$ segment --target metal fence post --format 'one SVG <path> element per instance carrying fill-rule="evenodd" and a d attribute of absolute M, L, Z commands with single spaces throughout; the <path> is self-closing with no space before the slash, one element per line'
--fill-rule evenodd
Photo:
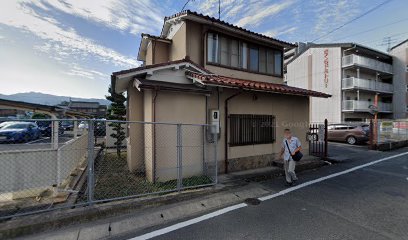
<path fill-rule="evenodd" d="M 372 119 L 370 119 L 369 132 L 370 136 L 369 134 L 369 139 L 370 149 L 373 150 L 375 149 L 374 144 L 374 135 L 373 135 L 374 133 L 373 132 L 374 128 L 373 124 L 374 124 Z"/>
<path fill-rule="evenodd" d="M 89 205 L 93 204 L 94 191 L 93 186 L 94 188 L 94 122 L 91 120 L 89 120 L 88 127 L 88 177 L 88 201 Z"/>
<path fill-rule="evenodd" d="M 181 124 L 177 124 L 177 191 L 180 191 L 182 187 L 182 139 L 181 128 Z"/>
<path fill-rule="evenodd" d="M 325 128 L 324 133 L 324 159 L 327 159 L 328 157 L 328 121 L 329 120 L 325 119 L 324 124 L 325 125 L 324 128 Z"/>

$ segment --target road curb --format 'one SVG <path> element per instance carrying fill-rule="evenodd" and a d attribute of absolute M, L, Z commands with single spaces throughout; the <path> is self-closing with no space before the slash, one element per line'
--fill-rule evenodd
<path fill-rule="evenodd" d="M 57 232 L 52 232 L 32 237 L 30 238 L 36 240 L 75 239 L 81 240 L 90 239 L 100 239 L 112 237 L 119 237 L 136 231 L 140 231 L 150 227 L 170 223 L 170 222 L 222 208 L 232 204 L 243 202 L 248 198 L 253 198 L 268 194 L 271 192 L 257 185 L 249 184 L 238 189 L 214 194 L 204 198 L 190 200 L 182 203 L 174 203 L 170 205 L 160 207 L 140 213 L 136 216 L 135 215 L 122 217 L 103 222 L 102 221 L 93 225 L 77 226 Z"/>

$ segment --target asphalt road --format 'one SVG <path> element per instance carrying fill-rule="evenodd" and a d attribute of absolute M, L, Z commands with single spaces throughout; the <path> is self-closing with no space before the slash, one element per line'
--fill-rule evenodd
<path fill-rule="evenodd" d="M 259 205 L 250 205 L 207 220 L 202 221 L 159 236 L 153 239 L 292 239 L 408 239 L 408 154 L 389 160 L 374 164 L 346 174 L 331 178 L 260 203 Z M 310 171 L 299 174 L 300 184 L 357 166 L 400 153 L 407 152 L 407 148 L 387 153 L 368 151 L 365 147 L 358 147 L 347 148 L 356 159 L 344 163 L 322 168 L 316 171 Z M 274 180 L 264 182 L 265 187 L 276 189 L 276 192 L 283 190 L 282 181 Z M 161 231 L 164 227 L 173 226 L 177 222 L 164 226 L 159 226 L 127 237 L 127 239 L 156 231 Z M 344 146 L 333 144 L 329 146 L 334 151 L 345 151 Z"/>

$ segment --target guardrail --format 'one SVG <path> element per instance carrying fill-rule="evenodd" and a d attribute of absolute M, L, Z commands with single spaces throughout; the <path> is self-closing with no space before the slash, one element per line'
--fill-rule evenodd
<path fill-rule="evenodd" d="M 342 107 L 343 111 L 369 112 L 369 106 L 374 104 L 373 102 L 367 101 L 349 100 L 345 100 L 343 101 L 343 105 Z M 380 102 L 379 104 L 378 102 L 378 110 L 381 112 L 392 112 L 393 107 L 391 103 L 384 103 Z"/>
<path fill-rule="evenodd" d="M 342 59 L 342 66 L 345 67 L 349 66 L 356 65 L 364 67 L 378 71 L 391 74 L 393 73 L 392 69 L 392 65 L 373 59 L 362 56 L 352 54 L 350 55 L 344 56 Z"/>
<path fill-rule="evenodd" d="M 392 84 L 385 83 L 372 80 L 363 79 L 359 78 L 351 77 L 349 78 L 344 78 L 342 82 L 342 88 L 345 89 L 354 88 L 370 90 L 375 91 L 392 93 L 394 88 Z"/>

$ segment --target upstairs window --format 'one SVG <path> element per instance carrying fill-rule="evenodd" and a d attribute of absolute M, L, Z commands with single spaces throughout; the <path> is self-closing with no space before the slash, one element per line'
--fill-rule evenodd
<path fill-rule="evenodd" d="M 207 54 L 208 52 L 207 57 L 208 61 L 211 62 L 217 63 L 218 61 L 218 36 L 217 34 L 209 33 L 207 39 L 208 49 Z"/>
<path fill-rule="evenodd" d="M 274 73 L 277 75 L 282 75 L 282 53 L 278 51 L 274 51 L 274 67 L 275 65 Z"/>
<path fill-rule="evenodd" d="M 255 44 L 251 44 L 221 35 L 214 33 L 208 33 L 207 40 L 207 62 L 228 67 L 240 69 L 246 69 L 252 72 L 261 73 L 272 75 L 282 76 L 282 65 L 283 57 L 282 52 L 283 51 L 260 46 Z"/>
<path fill-rule="evenodd" d="M 231 40 L 230 43 L 230 48 L 231 52 L 230 57 L 230 66 L 233 67 L 238 68 L 240 63 L 240 53 L 239 42 L 236 40 Z"/>
<path fill-rule="evenodd" d="M 257 46 L 251 45 L 249 49 L 249 69 L 252 71 L 258 72 L 259 58 L 259 50 Z"/>
<path fill-rule="evenodd" d="M 247 43 L 243 42 L 242 41 L 240 48 L 242 54 L 240 60 L 241 60 L 240 63 L 240 67 L 244 69 L 247 69 L 248 67 L 248 50 Z"/>

